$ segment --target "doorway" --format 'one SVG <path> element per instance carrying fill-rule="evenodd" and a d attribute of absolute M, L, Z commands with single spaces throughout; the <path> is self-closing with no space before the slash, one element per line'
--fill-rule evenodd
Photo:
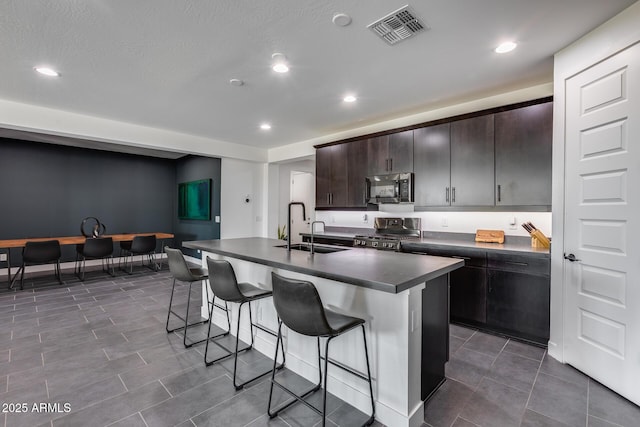
<path fill-rule="evenodd" d="M 309 172 L 299 171 L 291 171 L 290 176 L 290 201 L 302 202 L 305 206 L 306 217 L 303 222 L 301 215 L 302 208 L 294 205 L 291 216 L 291 230 L 287 230 L 290 234 L 292 243 L 299 243 L 303 240 L 299 233 L 305 233 L 309 232 L 315 206 L 315 182 L 313 174 Z"/>

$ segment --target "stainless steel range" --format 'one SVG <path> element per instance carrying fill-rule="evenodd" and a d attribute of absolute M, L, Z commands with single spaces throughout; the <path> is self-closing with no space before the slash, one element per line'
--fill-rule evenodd
<path fill-rule="evenodd" d="M 353 245 L 355 247 L 367 247 L 385 250 L 399 251 L 401 248 L 401 241 L 409 239 L 419 239 L 421 235 L 421 222 L 420 218 L 391 218 L 379 217 L 374 219 L 374 234 L 368 235 L 355 235 Z"/>

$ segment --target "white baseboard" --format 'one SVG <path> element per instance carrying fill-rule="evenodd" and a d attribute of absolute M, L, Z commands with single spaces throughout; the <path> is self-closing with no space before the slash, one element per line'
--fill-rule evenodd
<path fill-rule="evenodd" d="M 25 270 L 25 274 L 54 272 L 55 264 L 43 264 L 41 265 L 37 265 L 27 266 Z M 75 268 L 75 260 L 70 262 L 64 262 L 60 264 L 61 270 L 71 270 Z M 96 260 L 87 260 L 85 265 L 88 267 L 98 266 L 102 266 L 102 260 L 98 259 Z M 160 261 L 166 259 L 166 254 L 162 253 L 162 254 L 159 253 L 155 255 L 156 257 L 156 261 Z M 124 261 L 125 257 L 114 257 L 113 260 L 114 265 Z M 7 268 L 0 269 L 0 277 L 7 275 Z M 134 257 L 134 263 L 139 262 L 144 255 Z M 13 266 L 11 269 L 12 275 L 15 274 L 19 267 Z M 3 254 L 6 258 L 6 254 Z"/>

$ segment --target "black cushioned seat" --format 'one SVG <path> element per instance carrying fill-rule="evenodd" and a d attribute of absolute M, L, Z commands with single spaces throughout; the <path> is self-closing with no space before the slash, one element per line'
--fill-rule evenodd
<path fill-rule="evenodd" d="M 45 241 L 28 242 L 27 241 L 22 253 L 22 264 L 20 268 L 20 289 L 24 288 L 23 283 L 25 268 L 28 265 L 35 265 L 53 263 L 55 264 L 55 274 L 59 283 L 61 283 L 61 275 L 60 266 L 61 250 L 60 245 L 58 240 L 49 240 Z"/>
<path fill-rule="evenodd" d="M 327 375 L 329 363 L 346 371 L 368 382 L 371 399 L 372 413 L 363 425 L 371 425 L 375 418 L 375 408 L 370 370 L 366 337 L 363 319 L 338 313 L 324 307 L 317 290 L 312 282 L 285 278 L 272 271 L 273 298 L 275 307 L 279 317 L 279 325 L 274 360 L 278 357 L 278 346 L 282 341 L 282 325 L 300 334 L 317 338 L 318 356 L 318 382 L 314 387 L 299 395 L 275 380 L 275 368 L 272 372 L 270 392 L 268 406 L 268 413 L 271 418 L 275 417 L 280 412 L 296 402 L 301 402 L 322 416 L 322 427 L 326 422 L 326 411 Z M 350 368 L 332 361 L 328 357 L 329 345 L 332 339 L 359 326 L 362 330 L 367 370 L 366 376 Z M 286 402 L 276 409 L 272 410 L 271 406 L 274 384 L 292 396 L 294 400 Z M 321 388 L 324 383 L 322 406 L 321 412 L 304 399 Z M 320 350 L 320 337 L 326 337 L 324 358 Z M 324 359 L 324 377 L 320 364 Z"/>
<path fill-rule="evenodd" d="M 142 262 L 144 266 L 144 256 L 146 256 L 148 261 L 148 267 L 155 271 L 158 271 L 158 265 L 155 261 L 155 253 L 157 240 L 155 235 L 142 235 L 134 237 L 132 241 L 120 241 L 120 256 L 125 255 L 125 271 L 128 264 L 130 264 L 129 274 L 133 273 L 133 256 L 142 256 Z"/>
<path fill-rule="evenodd" d="M 85 265 L 87 259 L 100 259 L 102 262 L 102 270 L 114 277 L 112 258 L 113 252 L 113 241 L 111 237 L 101 237 L 99 238 L 87 238 L 84 244 L 80 244 L 76 245 L 76 260 L 75 271 L 80 280 L 84 280 L 85 274 Z"/>

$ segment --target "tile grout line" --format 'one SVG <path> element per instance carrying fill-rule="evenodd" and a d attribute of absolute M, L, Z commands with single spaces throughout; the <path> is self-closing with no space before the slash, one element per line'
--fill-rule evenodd
<path fill-rule="evenodd" d="M 591 380 L 592 379 L 588 378 L 587 385 L 587 393 L 586 406 L 587 404 L 586 410 L 585 423 L 585 427 L 588 427 L 589 423 L 589 408 L 590 396 Z"/>
<path fill-rule="evenodd" d="M 525 410 L 521 419 L 521 423 L 524 418 L 524 415 L 528 409 L 532 394 L 541 371 L 542 364 L 547 353 L 547 351 L 545 351 L 541 360 L 540 360 L 536 375 L 532 384 L 530 392 L 525 405 Z"/>

